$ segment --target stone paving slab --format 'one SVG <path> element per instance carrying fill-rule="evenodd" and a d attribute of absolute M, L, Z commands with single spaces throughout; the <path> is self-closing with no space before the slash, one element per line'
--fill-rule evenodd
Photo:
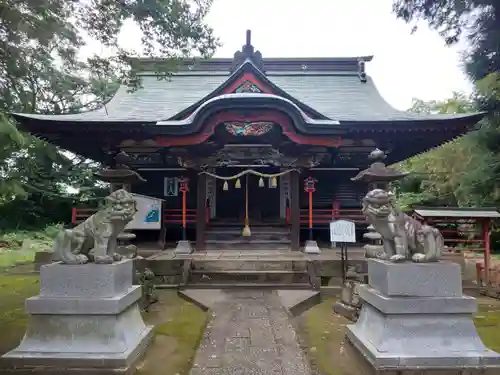
<path fill-rule="evenodd" d="M 219 298 L 212 306 L 212 319 L 207 328 L 195 358 L 190 374 L 196 375 L 311 375 L 311 370 L 309 364 L 297 341 L 295 330 L 284 307 L 275 291 L 262 291 L 258 290 L 236 291 L 229 290 L 219 292 L 225 294 L 225 298 Z"/>

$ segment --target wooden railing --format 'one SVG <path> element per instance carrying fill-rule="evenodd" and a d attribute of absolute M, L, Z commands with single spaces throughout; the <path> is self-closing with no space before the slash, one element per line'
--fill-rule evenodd
<path fill-rule="evenodd" d="M 366 219 L 361 212 L 361 209 L 342 209 L 338 208 L 326 209 L 312 209 L 312 217 L 313 227 L 316 225 L 320 225 L 322 226 L 327 224 L 333 220 L 343 219 L 346 220 L 351 220 L 357 223 L 365 223 Z M 299 219 L 301 226 L 307 227 L 309 224 L 309 209 L 300 209 L 300 219 Z M 289 224 L 291 223 L 291 213 L 290 208 L 286 208 L 286 223 Z"/>
<path fill-rule="evenodd" d="M 84 221 L 89 217 L 98 211 L 97 210 L 96 208 L 81 208 L 73 207 L 72 209 L 71 222 L 73 225 L 77 225 Z"/>
<path fill-rule="evenodd" d="M 166 224 L 178 224 L 182 223 L 182 209 L 167 209 L 166 207 L 163 211 L 163 222 Z M 196 209 L 191 209 L 187 208 L 186 211 L 186 221 L 187 225 L 196 223 Z"/>
<path fill-rule="evenodd" d="M 444 241 L 449 250 L 479 252 L 484 252 L 486 248 L 489 237 L 488 230 L 483 228 L 489 228 L 489 219 L 473 218 L 455 218 L 451 217 L 447 218 L 435 218 L 437 217 L 421 218 L 415 215 L 414 216 L 416 219 L 426 223 L 438 229 L 444 237 Z"/>
<path fill-rule="evenodd" d="M 182 209 L 172 208 L 163 208 L 163 212 L 162 216 L 164 224 L 182 224 Z M 71 222 L 73 225 L 77 225 L 85 220 L 96 212 L 98 210 L 94 208 L 82 208 L 72 207 L 72 215 Z M 187 208 L 186 211 L 186 224 L 191 225 L 196 223 L 196 214 L 197 210 L 194 208 Z M 205 211 L 205 222 L 208 223 L 210 219 L 210 211 L 208 207 Z"/>

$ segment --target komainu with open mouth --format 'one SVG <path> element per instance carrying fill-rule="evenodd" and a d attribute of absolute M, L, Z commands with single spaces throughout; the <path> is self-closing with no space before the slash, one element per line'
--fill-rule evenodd
<path fill-rule="evenodd" d="M 137 211 L 135 198 L 130 193 L 123 189 L 118 189 L 105 198 L 105 206 L 80 224 L 72 229 L 66 229 L 60 232 L 54 240 L 53 246 L 53 250 L 56 256 L 62 263 L 69 264 L 82 264 L 92 261 L 95 263 L 107 264 L 121 260 L 121 256 L 115 252 L 117 243 L 117 236 L 124 230 L 126 226 L 133 218 Z"/>
<path fill-rule="evenodd" d="M 396 207 L 393 194 L 381 189 L 374 189 L 366 194 L 363 200 L 363 206 L 362 210 L 367 220 L 383 238 L 384 247 L 385 253 L 379 258 L 384 258 L 394 262 L 408 260 L 415 262 L 433 262 L 438 261 L 444 248 L 444 238 L 438 229 L 421 223 L 398 210 Z"/>

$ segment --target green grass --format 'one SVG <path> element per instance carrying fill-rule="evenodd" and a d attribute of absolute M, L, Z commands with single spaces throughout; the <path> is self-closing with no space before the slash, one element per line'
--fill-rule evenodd
<path fill-rule="evenodd" d="M 145 321 L 149 324 L 153 324 L 155 339 L 153 343 L 148 349 L 144 362 L 138 374 L 143 375 L 187 375 L 198 346 L 209 318 L 209 314 L 201 310 L 197 306 L 178 297 L 176 291 L 161 291 L 159 295 L 160 301 L 152 307 L 151 312 L 144 314 Z M 39 293 L 39 285 L 38 276 L 0 275 L 0 325 L 2 332 L 0 339 L 0 355 L 16 347 L 22 338 L 26 330 L 28 322 L 28 317 L 24 310 L 25 299 Z"/>
<path fill-rule="evenodd" d="M 38 276 L 6 276 L 0 275 L 0 325 L 2 332 L 0 339 L 0 355 L 16 347 L 20 341 L 27 327 L 28 317 L 24 310 L 24 303 L 26 298 L 38 294 L 39 290 Z"/>
<path fill-rule="evenodd" d="M 332 306 L 335 301 L 334 299 L 329 299 L 309 310 L 303 317 L 301 327 L 301 331 L 306 336 L 305 338 L 309 348 L 309 355 L 314 365 L 323 373 L 329 375 L 344 375 L 341 371 L 342 365 L 339 360 L 342 354 L 342 342 L 344 339 L 344 327 L 346 320 L 333 313 Z"/>
<path fill-rule="evenodd" d="M 147 373 L 140 372 L 140 375 L 175 375 L 173 374 L 188 375 L 197 349 L 202 338 L 209 317 L 208 313 L 203 311 L 197 306 L 182 299 L 175 294 L 171 294 L 167 299 L 169 305 L 174 307 L 169 315 L 169 320 L 155 326 L 154 330 L 155 337 L 156 341 L 160 335 L 175 340 L 175 345 L 169 358 L 168 363 L 163 363 L 160 368 L 153 368 L 156 361 L 152 359 L 150 368 Z M 165 354 L 163 352 L 162 360 Z"/>
<path fill-rule="evenodd" d="M 364 365 L 353 359 L 350 346 L 345 343 L 345 325 L 351 323 L 345 319 L 333 313 L 332 306 L 335 300 L 329 299 L 316 306 L 303 315 L 301 321 L 301 329 L 309 348 L 315 348 L 309 351 L 309 355 L 314 365 L 325 375 L 363 375 L 367 372 Z M 500 352 L 500 303 L 482 298 L 479 301 L 479 308 L 474 320 L 479 335 L 486 346 L 495 351 Z"/>
<path fill-rule="evenodd" d="M 53 237 L 61 230 L 61 226 L 57 225 L 50 225 L 43 230 L 35 231 L 20 231 L 0 233 L 0 269 L 8 268 L 25 263 L 33 262 L 34 258 L 36 252 L 51 249 Z"/>
<path fill-rule="evenodd" d="M 479 308 L 474 320 L 478 333 L 486 346 L 491 349 L 497 352 L 500 352 L 500 305 L 481 304 Z"/>

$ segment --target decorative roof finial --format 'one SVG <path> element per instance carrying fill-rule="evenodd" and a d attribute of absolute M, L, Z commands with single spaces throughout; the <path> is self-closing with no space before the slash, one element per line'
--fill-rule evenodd
<path fill-rule="evenodd" d="M 252 57 L 254 53 L 254 48 L 251 43 L 251 30 L 247 30 L 246 33 L 246 44 L 243 46 L 242 51 L 246 59 L 247 58 L 252 58 Z"/>
<path fill-rule="evenodd" d="M 263 71 L 263 67 L 262 56 L 260 52 L 255 50 L 251 42 L 251 30 L 246 30 L 246 42 L 241 51 L 237 51 L 234 55 L 232 70 L 233 71 L 235 70 L 248 59 L 250 59 L 256 67 Z"/>
<path fill-rule="evenodd" d="M 247 46 L 251 45 L 251 30 L 247 30 L 246 33 L 246 44 Z"/>

